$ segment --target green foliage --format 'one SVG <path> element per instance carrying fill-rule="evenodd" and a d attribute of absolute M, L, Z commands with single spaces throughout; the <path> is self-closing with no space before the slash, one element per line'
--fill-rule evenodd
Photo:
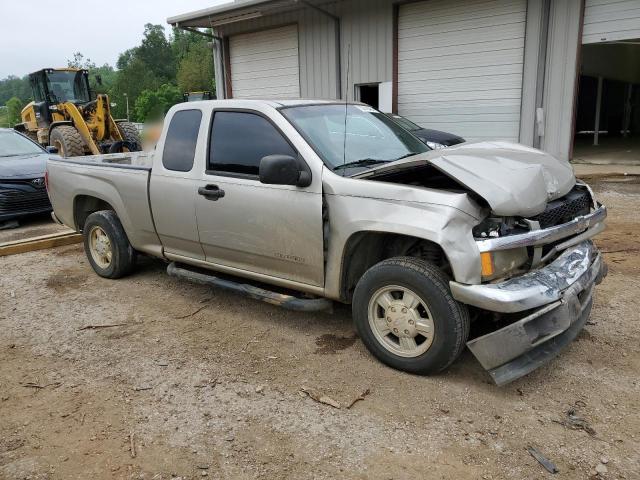
<path fill-rule="evenodd" d="M 199 43 L 197 44 L 192 44 L 187 52 L 180 61 L 177 74 L 177 85 L 183 92 L 196 91 L 213 91 L 215 87 L 213 82 L 214 72 L 213 58 L 211 48 L 205 43 Z"/>
<path fill-rule="evenodd" d="M 135 102 L 135 119 L 139 122 L 143 122 L 151 120 L 155 120 L 163 117 L 172 106 L 182 101 L 182 93 L 175 85 L 169 84 L 164 84 L 155 90 L 145 90 L 140 93 Z"/>
<path fill-rule="evenodd" d="M 7 110 L 7 119 L 8 123 L 12 126 L 16 124 L 21 122 L 21 111 L 24 106 L 24 102 L 20 98 L 16 97 L 12 97 L 12 98 L 8 100 L 6 104 Z"/>
<path fill-rule="evenodd" d="M 4 105 L 7 101 L 13 97 L 16 97 L 26 103 L 32 99 L 28 76 L 20 78 L 16 76 L 10 75 L 7 78 L 0 80 L 0 105 Z"/>
<path fill-rule="evenodd" d="M 0 128 L 6 128 L 11 127 L 8 120 L 8 110 L 6 106 L 0 106 Z"/>

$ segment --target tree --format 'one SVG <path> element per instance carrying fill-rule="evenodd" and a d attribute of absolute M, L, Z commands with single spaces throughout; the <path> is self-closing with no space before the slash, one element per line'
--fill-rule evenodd
<path fill-rule="evenodd" d="M 196 91 L 215 91 L 213 58 L 211 50 L 206 42 L 193 45 L 180 62 L 177 73 L 177 82 L 178 86 L 183 92 Z"/>
<path fill-rule="evenodd" d="M 146 24 L 142 42 L 140 46 L 136 49 L 135 56 L 141 60 L 151 71 L 155 77 L 164 82 L 169 81 L 175 78 L 176 68 L 176 61 L 173 52 L 164 32 L 164 27 L 160 25 Z"/>
<path fill-rule="evenodd" d="M 31 100 L 31 89 L 27 75 L 21 78 L 16 76 L 10 75 L 7 78 L 0 80 L 0 105 L 4 104 L 13 97 L 17 97 L 25 103 Z"/>
<path fill-rule="evenodd" d="M 67 67 L 73 68 L 91 70 L 96 68 L 96 65 L 90 59 L 86 57 L 80 52 L 75 52 L 73 55 L 73 59 L 67 61 Z"/>
<path fill-rule="evenodd" d="M 21 122 L 21 111 L 25 104 L 17 97 L 13 97 L 6 102 L 7 111 L 7 117 L 8 123 L 12 126 L 17 124 Z"/>
<path fill-rule="evenodd" d="M 136 121 L 143 122 L 162 118 L 172 106 L 182 101 L 182 92 L 174 85 L 168 84 L 164 84 L 155 90 L 143 90 L 135 100 L 134 110 Z"/>

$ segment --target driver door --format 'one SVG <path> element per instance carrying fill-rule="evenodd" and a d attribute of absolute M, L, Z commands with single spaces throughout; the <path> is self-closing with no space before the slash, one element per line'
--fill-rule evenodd
<path fill-rule="evenodd" d="M 319 178 L 308 187 L 303 188 L 286 185 L 264 185 L 259 180 L 259 163 L 263 157 L 277 154 L 297 156 L 297 151 L 268 117 L 256 111 L 218 110 L 213 113 L 206 171 L 203 172 L 196 197 L 196 214 L 200 241 L 208 262 L 244 271 L 321 287 L 324 282 L 324 257 L 321 182 Z"/>

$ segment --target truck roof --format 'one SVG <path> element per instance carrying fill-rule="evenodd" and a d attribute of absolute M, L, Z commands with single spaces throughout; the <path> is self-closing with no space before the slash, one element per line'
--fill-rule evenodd
<path fill-rule="evenodd" d="M 220 105 L 231 107 L 237 106 L 246 107 L 252 104 L 257 105 L 267 105 L 274 108 L 311 105 L 344 103 L 340 100 L 314 99 L 227 99 L 225 100 L 205 100 L 194 102 L 189 102 L 190 107 L 199 103 L 209 103 L 213 102 Z M 361 102 L 348 102 L 348 104 L 363 105 Z"/>

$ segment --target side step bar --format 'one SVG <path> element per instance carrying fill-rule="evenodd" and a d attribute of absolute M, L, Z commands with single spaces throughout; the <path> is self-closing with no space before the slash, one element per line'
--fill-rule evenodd
<path fill-rule="evenodd" d="M 267 290 L 251 285 L 220 278 L 213 275 L 205 274 L 180 267 L 171 262 L 167 268 L 167 274 L 174 277 L 181 278 L 196 283 L 235 292 L 254 299 L 258 300 L 290 310 L 305 312 L 330 311 L 333 306 L 332 301 L 322 298 L 304 299 Z"/>

